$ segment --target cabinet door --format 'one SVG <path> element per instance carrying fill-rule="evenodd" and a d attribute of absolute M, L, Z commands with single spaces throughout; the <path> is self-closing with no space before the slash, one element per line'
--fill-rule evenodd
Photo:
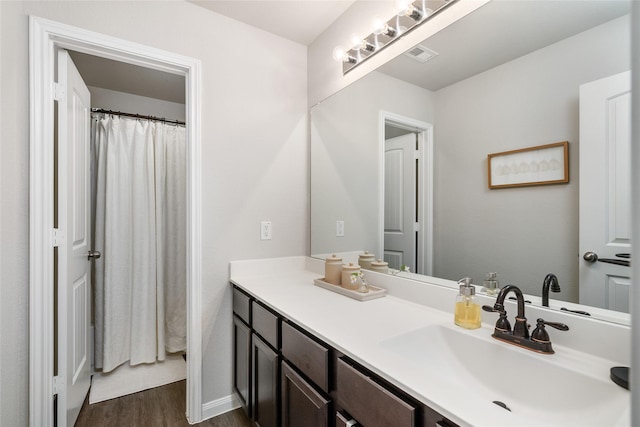
<path fill-rule="evenodd" d="M 254 333 L 252 337 L 252 390 L 253 394 L 252 405 L 253 419 L 256 425 L 260 427 L 278 427 L 279 401 L 279 359 L 278 354 L 274 351 L 259 337 Z"/>
<path fill-rule="evenodd" d="M 251 357 L 251 333 L 250 329 L 241 319 L 234 315 L 233 318 L 233 334 L 234 356 L 233 386 L 248 416 L 251 416 L 250 389 L 251 384 L 250 379 Z"/>
<path fill-rule="evenodd" d="M 282 365 L 282 427 L 328 427 L 329 419 L 330 402 L 317 392 L 299 375 L 283 360 Z"/>

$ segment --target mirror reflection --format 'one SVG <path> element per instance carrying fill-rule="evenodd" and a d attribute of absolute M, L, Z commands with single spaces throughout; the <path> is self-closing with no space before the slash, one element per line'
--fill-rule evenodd
<path fill-rule="evenodd" d="M 631 250 L 628 239 L 628 175 L 628 156 L 618 165 L 605 164 L 612 151 L 593 150 L 591 145 L 602 146 L 611 135 L 599 134 L 599 126 L 609 130 L 614 119 L 618 135 L 618 153 L 628 149 L 628 89 L 609 89 L 622 96 L 602 118 L 592 116 L 590 104 L 601 102 L 593 92 L 614 80 L 629 83 L 630 57 L 629 1 L 540 2 L 520 1 L 492 1 L 314 107 L 311 112 L 311 256 L 323 258 L 334 252 L 355 260 L 364 249 L 389 262 L 391 267 L 409 266 L 412 272 L 454 281 L 469 275 L 480 286 L 489 272 L 495 272 L 501 285 L 516 284 L 528 295 L 540 297 L 544 279 L 550 272 L 557 277 L 561 292 L 550 294 L 550 299 L 622 311 L 628 311 L 628 266 L 584 261 L 583 252 L 592 251 L 602 259 L 617 259 Z M 488 189 L 487 155 L 564 141 L 569 141 L 569 180 L 567 184 Z M 594 180 L 605 182 L 604 200 L 615 195 L 618 204 L 607 204 L 590 195 Z M 595 229 L 603 229 L 605 242 L 602 248 L 581 247 Z M 579 221 L 588 216 L 585 212 L 602 211 L 604 216 L 585 228 Z M 596 286 L 589 289 L 586 278 L 595 279 Z M 612 190 L 610 184 L 617 179 L 619 186 Z"/>

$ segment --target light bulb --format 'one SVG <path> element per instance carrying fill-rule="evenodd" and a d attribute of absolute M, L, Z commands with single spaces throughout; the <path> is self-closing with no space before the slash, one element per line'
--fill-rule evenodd
<path fill-rule="evenodd" d="M 379 35 L 383 34 L 389 37 L 393 37 L 396 35 L 397 31 L 379 18 L 375 18 L 373 26 L 373 32 L 375 35 Z"/>
<path fill-rule="evenodd" d="M 403 16 L 409 13 L 410 8 L 412 8 L 412 4 L 411 0 L 396 0 L 395 5 L 395 10 L 397 15 L 399 16 Z"/>
<path fill-rule="evenodd" d="M 415 21 L 419 21 L 423 18 L 423 13 L 421 9 L 417 7 L 412 4 L 411 0 L 396 0 L 396 12 L 398 16 L 405 16 L 409 17 Z"/>
<path fill-rule="evenodd" d="M 347 63 L 353 63 L 351 64 L 357 63 L 357 59 L 349 54 L 342 46 L 336 46 L 333 50 L 332 57 L 337 61 Z"/>
<path fill-rule="evenodd" d="M 364 40 L 358 36 L 357 35 L 353 35 L 351 39 L 351 43 L 352 49 L 357 50 L 361 49 L 361 47 L 363 44 Z"/>
<path fill-rule="evenodd" d="M 345 57 L 346 53 L 345 49 L 341 46 L 336 46 L 333 50 L 332 55 L 334 60 L 342 62 L 344 62 Z"/>
<path fill-rule="evenodd" d="M 372 27 L 372 32 L 377 35 L 378 35 L 382 34 L 386 25 L 386 22 L 382 20 L 383 19 L 378 16 L 377 15 L 374 19 Z"/>

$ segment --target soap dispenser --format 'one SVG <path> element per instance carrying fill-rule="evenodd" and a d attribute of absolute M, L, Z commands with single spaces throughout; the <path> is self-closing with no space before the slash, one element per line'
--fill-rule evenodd
<path fill-rule="evenodd" d="M 482 292 L 486 293 L 488 295 L 492 296 L 497 295 L 500 289 L 499 287 L 499 283 L 497 279 L 497 272 L 490 272 L 486 274 L 486 278 L 483 282 Z"/>
<path fill-rule="evenodd" d="M 476 329 L 481 327 L 481 311 L 475 295 L 475 287 L 472 283 L 472 279 L 468 277 L 458 280 L 459 288 L 459 293 L 456 299 L 454 320 L 456 325 L 460 326 L 467 329 Z"/>

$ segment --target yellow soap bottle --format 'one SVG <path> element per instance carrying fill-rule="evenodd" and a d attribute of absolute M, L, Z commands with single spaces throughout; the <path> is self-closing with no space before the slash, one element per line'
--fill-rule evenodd
<path fill-rule="evenodd" d="M 476 329 L 481 327 L 481 310 L 475 295 L 475 287 L 472 283 L 472 279 L 468 277 L 458 280 L 459 288 L 459 293 L 456 299 L 454 319 L 456 325 L 468 329 Z"/>

